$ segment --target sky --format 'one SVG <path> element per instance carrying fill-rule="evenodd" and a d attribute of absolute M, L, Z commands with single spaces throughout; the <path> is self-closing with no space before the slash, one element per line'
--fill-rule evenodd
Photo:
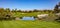
<path fill-rule="evenodd" d="M 59 2 L 60 2 L 60 0 L 0 0 L 0 8 L 6 8 L 15 9 L 15 8 L 23 10 L 28 10 L 39 9 L 43 9 L 41 10 L 46 9 L 54 9 L 55 5 Z"/>

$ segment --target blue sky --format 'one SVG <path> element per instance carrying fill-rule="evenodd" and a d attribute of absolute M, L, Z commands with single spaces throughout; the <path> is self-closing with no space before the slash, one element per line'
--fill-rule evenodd
<path fill-rule="evenodd" d="M 60 0 L 0 0 L 0 7 L 2 8 L 6 8 L 15 9 L 15 8 L 23 10 L 27 10 L 38 9 L 53 9 L 55 5 L 59 2 L 60 2 Z"/>

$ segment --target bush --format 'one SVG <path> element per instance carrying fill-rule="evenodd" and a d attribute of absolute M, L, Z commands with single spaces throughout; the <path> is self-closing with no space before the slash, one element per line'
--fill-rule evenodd
<path fill-rule="evenodd" d="M 57 19 L 54 20 L 60 22 L 60 18 L 59 16 Z"/>

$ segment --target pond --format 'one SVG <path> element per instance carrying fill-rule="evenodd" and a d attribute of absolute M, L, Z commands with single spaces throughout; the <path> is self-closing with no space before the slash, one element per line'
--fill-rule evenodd
<path fill-rule="evenodd" d="M 22 17 L 22 20 L 34 20 L 34 17 Z"/>

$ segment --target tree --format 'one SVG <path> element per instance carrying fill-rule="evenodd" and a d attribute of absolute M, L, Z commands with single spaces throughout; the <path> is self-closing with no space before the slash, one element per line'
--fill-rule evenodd
<path fill-rule="evenodd" d="M 36 9 L 34 9 L 33 12 L 38 12 L 38 10 Z"/>
<path fill-rule="evenodd" d="M 56 5 L 54 9 L 54 12 L 57 13 L 58 13 L 58 5 Z"/>
<path fill-rule="evenodd" d="M 17 8 L 15 8 L 15 12 L 17 12 Z"/>
<path fill-rule="evenodd" d="M 4 8 L 0 8 L 0 12 L 1 14 L 4 10 Z"/>
<path fill-rule="evenodd" d="M 13 18 L 9 8 L 3 9 L 5 8 L 0 8 L 0 20 L 8 20 L 12 19 L 10 20 L 14 19 L 14 16 Z"/>
<path fill-rule="evenodd" d="M 55 6 L 54 11 L 55 13 L 59 13 L 60 9 L 59 11 L 60 3 L 59 1 L 59 4 Z"/>
<path fill-rule="evenodd" d="M 6 8 L 5 10 L 7 14 L 11 12 L 9 8 Z"/>
<path fill-rule="evenodd" d="M 17 12 L 21 12 L 21 10 L 17 10 Z"/>

